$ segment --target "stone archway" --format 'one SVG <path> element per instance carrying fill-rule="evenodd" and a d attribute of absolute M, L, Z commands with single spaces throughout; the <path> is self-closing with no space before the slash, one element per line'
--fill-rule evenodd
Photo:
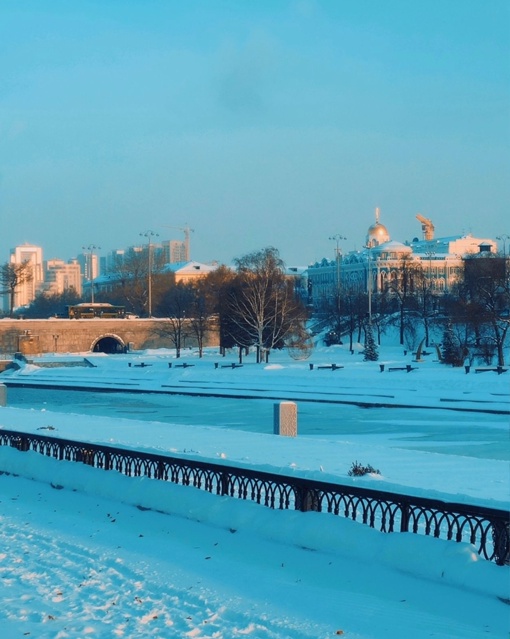
<path fill-rule="evenodd" d="M 126 346 L 123 340 L 118 336 L 114 334 L 105 334 L 96 339 L 91 346 L 90 350 L 93 352 L 100 352 L 108 354 L 117 354 L 126 352 Z"/>

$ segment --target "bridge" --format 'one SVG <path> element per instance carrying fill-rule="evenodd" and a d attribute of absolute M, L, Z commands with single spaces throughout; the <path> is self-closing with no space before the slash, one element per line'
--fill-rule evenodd
<path fill-rule="evenodd" d="M 175 348 L 171 338 L 171 327 L 168 319 L 65 319 L 52 318 L 35 320 L 21 319 L 0 319 L 0 353 L 7 354 L 21 353 L 25 355 L 34 355 L 44 353 L 55 353 L 94 352 L 115 353 L 152 348 Z M 182 348 L 196 346 L 197 342 L 188 325 L 182 333 Z M 208 332 L 206 346 L 218 345 L 217 332 L 213 330 Z"/>

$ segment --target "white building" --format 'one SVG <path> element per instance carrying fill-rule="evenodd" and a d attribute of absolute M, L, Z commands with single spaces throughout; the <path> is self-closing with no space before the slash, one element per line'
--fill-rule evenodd
<path fill-rule="evenodd" d="M 391 283 L 400 277 L 404 257 L 411 263 L 419 265 L 434 294 L 442 294 L 451 290 L 463 270 L 463 259 L 466 255 L 483 252 L 497 253 L 497 241 L 484 238 L 476 238 L 470 235 L 462 235 L 435 239 L 433 224 L 421 216 L 416 216 L 425 222 L 422 226 L 426 239 L 413 241 L 405 244 L 391 239 L 388 229 L 379 221 L 379 210 L 376 208 L 376 221 L 369 228 L 366 235 L 364 247 L 361 251 L 352 251 L 343 256 L 338 251 L 336 260 L 324 259 L 308 267 L 308 278 L 313 306 L 318 309 L 325 300 L 333 300 L 339 293 L 340 299 L 346 291 L 353 291 L 376 294 L 386 291 Z"/>
<path fill-rule="evenodd" d="M 19 265 L 25 262 L 29 264 L 32 276 L 30 280 L 25 282 L 16 289 L 14 299 L 14 309 L 29 305 L 42 285 L 44 280 L 43 253 L 42 248 L 29 244 L 24 244 L 11 250 L 9 261 L 12 264 Z M 4 302 L 4 310 L 7 310 L 9 304 L 8 297 Z"/>
<path fill-rule="evenodd" d="M 82 276 L 82 281 L 90 281 L 96 278 L 100 275 L 100 257 L 92 250 L 79 254 L 76 260 L 80 267 Z"/>
<path fill-rule="evenodd" d="M 54 294 L 61 294 L 71 289 L 75 290 L 77 294 L 81 296 L 82 292 L 82 277 L 80 265 L 77 260 L 72 260 L 66 263 L 65 261 L 57 259 L 45 261 L 45 279 L 44 284 L 41 288 L 45 293 Z"/>

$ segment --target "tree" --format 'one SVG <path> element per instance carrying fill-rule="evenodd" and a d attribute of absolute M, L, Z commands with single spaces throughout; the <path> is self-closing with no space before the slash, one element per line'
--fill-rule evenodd
<path fill-rule="evenodd" d="M 285 273 L 285 266 L 279 255 L 278 250 L 271 246 L 234 260 L 237 271 L 236 276 L 230 284 L 227 291 L 226 306 L 232 339 L 241 347 L 255 346 L 257 350 L 257 362 L 266 359 L 271 349 L 280 349 L 294 336 L 301 333 L 306 317 L 306 309 L 294 290 L 293 282 Z"/>
<path fill-rule="evenodd" d="M 448 323 L 443 334 L 442 353 L 442 362 L 454 366 L 461 366 L 464 359 L 464 355 L 462 347 L 460 345 L 458 340 L 455 336 L 451 323 Z"/>
<path fill-rule="evenodd" d="M 82 299 L 78 294 L 74 288 L 70 288 L 61 293 L 39 293 L 24 312 L 25 318 L 43 319 L 55 316 L 67 316 L 67 306 L 78 304 Z"/>
<path fill-rule="evenodd" d="M 17 264 L 8 262 L 0 266 L 0 282 L 3 288 L 3 293 L 7 293 L 9 297 L 9 314 L 12 318 L 14 314 L 15 296 L 20 287 L 33 280 L 33 271 L 32 266 L 29 260 L 26 260 Z"/>
<path fill-rule="evenodd" d="M 235 275 L 231 269 L 222 265 L 208 274 L 201 282 L 200 286 L 205 298 L 205 305 L 209 310 L 212 321 L 216 321 L 218 326 L 220 350 L 224 355 L 225 349 L 233 347 L 237 344 L 232 337 L 232 326 L 229 318 L 228 303 L 229 296 L 228 292 Z"/>
<path fill-rule="evenodd" d="M 209 287 L 213 280 L 206 277 L 198 280 L 192 284 L 188 285 L 190 297 L 188 304 L 188 327 L 191 334 L 195 337 L 198 347 L 199 357 L 203 357 L 203 350 L 207 334 L 211 329 L 211 324 L 213 316 L 217 307 L 215 294 Z"/>
<path fill-rule="evenodd" d="M 400 259 L 398 269 L 393 272 L 387 286 L 386 292 L 397 300 L 398 304 L 399 318 L 399 330 L 400 344 L 404 345 L 405 339 L 407 316 L 410 311 L 416 311 L 415 288 L 416 281 L 420 279 L 420 267 L 415 263 L 410 255 L 405 255 Z"/>
<path fill-rule="evenodd" d="M 193 306 L 194 296 L 194 289 L 192 285 L 188 284 L 178 283 L 167 290 L 157 309 L 160 316 L 165 317 L 165 321 L 156 325 L 154 330 L 159 337 L 166 337 L 170 339 L 174 346 L 176 353 L 176 358 L 179 358 L 185 339 L 188 335 L 189 319 Z"/>
<path fill-rule="evenodd" d="M 507 260 L 491 253 L 487 254 L 481 253 L 464 259 L 463 295 L 469 304 L 470 318 L 471 323 L 476 326 L 477 338 L 477 343 L 481 342 L 484 338 L 493 344 L 496 350 L 498 359 L 498 365 L 505 366 L 504 347 L 510 325 L 510 281 Z"/>
<path fill-rule="evenodd" d="M 365 324 L 365 333 L 364 356 L 364 361 L 377 361 L 379 357 L 378 352 L 377 346 L 374 339 L 373 330 L 371 322 L 367 321 Z"/>
<path fill-rule="evenodd" d="M 116 304 L 125 306 L 128 311 L 140 316 L 147 316 L 149 312 L 149 264 L 148 247 L 141 250 L 130 249 L 124 258 L 118 260 L 109 270 L 107 274 L 112 283 L 108 293 L 101 292 L 97 296 L 98 301 L 106 301 Z M 161 298 L 175 280 L 174 274 L 162 274 L 164 263 L 162 255 L 156 253 L 151 261 L 151 303 L 153 309 L 157 309 Z"/>
<path fill-rule="evenodd" d="M 431 279 L 426 277 L 421 263 L 414 266 L 414 288 L 416 304 L 414 306 L 415 313 L 422 320 L 425 333 L 425 344 L 428 348 L 430 340 L 430 330 L 432 321 L 435 315 L 435 299 Z"/>

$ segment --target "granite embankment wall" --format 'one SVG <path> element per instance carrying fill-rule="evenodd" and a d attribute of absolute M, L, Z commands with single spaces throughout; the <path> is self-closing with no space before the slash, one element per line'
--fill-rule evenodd
<path fill-rule="evenodd" d="M 17 352 L 28 355 L 52 352 L 71 353 L 94 351 L 112 352 L 112 348 L 118 350 L 140 350 L 148 348 L 174 348 L 174 344 L 170 338 L 171 330 L 168 319 L 84 319 L 74 320 L 53 318 L 44 320 L 18 320 L 4 319 L 0 320 L 0 353 L 9 355 Z M 188 324 L 180 344 L 184 348 L 196 345 L 196 340 Z M 217 331 L 211 330 L 206 337 L 206 346 L 214 346 L 218 344 Z"/>

